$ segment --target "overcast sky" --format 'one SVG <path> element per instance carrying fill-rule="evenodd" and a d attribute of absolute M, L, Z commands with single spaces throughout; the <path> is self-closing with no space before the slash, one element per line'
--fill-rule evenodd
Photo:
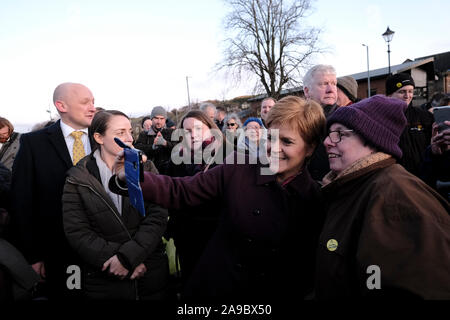
<path fill-rule="evenodd" d="M 252 93 L 253 85 L 246 83 L 237 86 L 222 76 L 212 72 L 215 64 L 220 61 L 224 36 L 222 21 L 228 10 L 221 0 L 164 1 L 134 0 L 121 1 L 109 0 L 74 1 L 64 0 L 0 0 L 0 84 L 1 100 L 0 115 L 9 119 L 21 131 L 25 131 L 35 123 L 49 119 L 48 108 L 54 116 L 56 112 L 51 100 L 54 88 L 61 82 L 79 82 L 88 86 L 94 94 L 97 106 L 122 110 L 133 117 L 149 113 L 153 106 L 161 105 L 170 110 L 187 104 L 186 75 L 189 79 L 191 102 L 213 99 L 227 99 Z M 449 20 L 446 16 L 450 9 L 450 1 L 384 1 L 317 0 L 313 3 L 314 11 L 306 22 L 312 26 L 322 28 L 321 43 L 329 48 L 328 53 L 316 56 L 314 62 L 334 65 L 339 76 L 366 71 L 366 50 L 361 43 L 368 44 L 371 70 L 387 66 L 387 47 L 381 35 L 389 26 L 395 33 L 391 46 L 391 65 L 398 64 L 405 60 L 450 51 Z"/>

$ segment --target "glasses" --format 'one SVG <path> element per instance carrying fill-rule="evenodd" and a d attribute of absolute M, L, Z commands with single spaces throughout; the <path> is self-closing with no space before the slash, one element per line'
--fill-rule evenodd
<path fill-rule="evenodd" d="M 233 127 L 237 124 L 235 123 L 227 123 L 227 125 L 226 123 L 227 127 Z"/>
<path fill-rule="evenodd" d="M 344 132 L 352 132 L 355 130 L 349 129 L 348 130 L 344 130 L 332 131 L 329 132 L 328 136 L 330 139 L 332 143 L 337 143 L 341 142 L 342 135 L 343 136 L 345 136 Z"/>

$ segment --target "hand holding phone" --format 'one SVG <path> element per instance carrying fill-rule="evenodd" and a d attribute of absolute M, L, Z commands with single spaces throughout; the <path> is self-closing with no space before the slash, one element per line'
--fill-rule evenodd
<path fill-rule="evenodd" d="M 439 133 L 445 130 L 450 128 L 450 126 L 446 125 L 444 122 L 446 121 L 450 121 L 450 106 L 441 106 L 439 107 L 435 107 L 433 110 L 433 114 L 436 124 L 437 122 L 438 127 L 438 131 Z"/>
<path fill-rule="evenodd" d="M 124 154 L 125 164 L 124 162 L 126 180 L 131 204 L 140 212 L 142 216 L 145 216 L 145 210 L 142 192 L 140 185 L 140 181 L 144 180 L 143 170 L 142 155 L 142 151 L 132 148 L 125 144 L 118 138 L 114 138 L 115 141 L 120 147 L 124 148 Z"/>

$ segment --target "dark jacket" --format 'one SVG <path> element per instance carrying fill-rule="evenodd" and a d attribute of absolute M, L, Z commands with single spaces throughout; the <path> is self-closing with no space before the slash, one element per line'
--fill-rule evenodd
<path fill-rule="evenodd" d="M 215 201 L 221 210 L 221 216 L 218 226 L 186 287 L 186 298 L 199 301 L 273 301 L 277 299 L 302 299 L 312 288 L 317 240 L 323 220 L 322 208 L 318 185 L 312 179 L 306 169 L 283 188 L 278 184 L 274 175 L 261 175 L 261 165 L 231 164 L 228 156 L 228 163 L 191 177 L 176 178 L 146 174 L 142 187 L 145 199 L 156 202 L 165 207 L 180 209 L 186 206 L 197 206 L 207 202 Z"/>
<path fill-rule="evenodd" d="M 0 208 L 8 209 L 9 207 L 10 188 L 11 186 L 11 171 L 7 168 L 1 163 L 0 164 Z"/>
<path fill-rule="evenodd" d="M 40 278 L 17 249 L 4 239 L 0 238 L 0 272 L 6 273 L 2 276 L 11 280 L 11 285 L 6 288 L 0 285 L 0 292 L 6 289 L 11 292 L 6 293 L 10 299 L 19 300 L 29 300 L 32 295 L 32 291 L 37 284 Z"/>
<path fill-rule="evenodd" d="M 31 267 L 20 252 L 5 239 L 8 233 L 9 214 L 7 210 L 9 202 L 9 195 L 11 180 L 11 172 L 4 165 L 0 163 L 0 302 L 6 300 L 16 300 L 29 299 L 31 296 L 31 289 L 37 284 L 39 277 Z"/>
<path fill-rule="evenodd" d="M 422 165 L 422 171 L 420 177 L 430 186 L 436 190 L 445 198 L 450 202 L 450 151 L 446 151 L 441 155 L 437 155 L 433 154 L 431 150 L 431 145 L 426 150 L 424 157 L 424 161 Z"/>
<path fill-rule="evenodd" d="M 12 206 L 11 214 L 14 233 L 17 237 L 14 243 L 24 255 L 31 265 L 39 261 L 44 261 L 46 270 L 46 283 L 50 286 L 49 291 L 50 298 L 60 299 L 71 298 L 77 294 L 77 290 L 68 290 L 66 285 L 67 277 L 67 266 L 79 264 L 78 258 L 69 245 L 64 234 L 62 219 L 62 208 L 61 201 L 67 170 L 73 166 L 71 158 L 60 127 L 60 119 L 54 124 L 39 131 L 22 134 L 20 140 L 20 147 L 15 159 L 12 172 L 11 198 Z"/>
<path fill-rule="evenodd" d="M 70 244 L 80 256 L 83 262 L 82 272 L 84 273 L 82 288 L 86 296 L 91 299 L 163 299 L 166 294 L 168 275 L 168 262 L 162 242 L 162 235 L 165 230 L 167 222 L 167 210 L 146 202 L 146 218 L 142 217 L 136 209 L 132 207 L 127 197 L 123 197 L 122 204 L 122 214 L 120 215 L 111 199 L 103 187 L 95 158 L 92 154 L 79 161 L 76 167 L 69 170 L 62 199 L 64 230 Z M 143 277 L 136 281 L 128 279 L 120 280 L 101 271 L 104 262 L 116 254 L 123 266 L 129 270 L 129 277 L 140 262 L 145 264 L 147 271 Z"/>
<path fill-rule="evenodd" d="M 450 299 L 450 208 L 447 202 L 421 180 L 409 173 L 389 156 L 378 153 L 370 158 L 369 162 L 353 169 L 349 173 L 337 178 L 322 188 L 328 205 L 327 216 L 320 239 L 317 260 L 316 295 L 317 299 L 355 299 L 364 297 L 401 299 L 405 298 Z M 367 282 L 374 283 L 369 277 L 375 272 L 368 270 L 369 266 L 379 266 L 381 289 L 369 289 Z"/>
<path fill-rule="evenodd" d="M 221 132 L 224 126 L 224 120 L 220 121 L 216 119 L 215 122 L 215 123 L 219 129 Z"/>
<path fill-rule="evenodd" d="M 399 162 L 402 165 L 411 173 L 417 176 L 419 176 L 422 164 L 424 160 L 425 149 L 430 145 L 432 130 L 432 126 L 433 120 L 432 115 L 428 112 L 416 107 L 414 107 L 410 104 L 406 110 L 405 115 L 407 119 L 407 125 L 400 138 L 399 146 L 402 151 L 403 155 Z"/>
<path fill-rule="evenodd" d="M 152 161 L 155 165 L 158 170 L 161 174 L 166 174 L 168 166 L 170 161 L 172 148 L 179 142 L 177 141 L 171 141 L 171 137 L 174 130 L 173 129 L 163 128 L 161 131 L 162 136 L 167 142 L 167 146 L 156 146 L 156 148 L 153 148 L 153 144 L 157 134 L 153 129 L 152 126 L 148 132 L 141 132 L 138 137 L 134 144 L 135 148 L 143 151 L 147 155 L 148 159 Z"/>
<path fill-rule="evenodd" d="M 326 174 L 330 171 L 329 161 L 328 160 L 328 155 L 325 146 L 321 142 L 316 148 L 307 165 L 308 169 L 310 172 L 313 179 L 317 181 L 321 181 Z M 325 116 L 328 118 L 333 112 L 339 108 L 336 103 L 333 105 L 329 105 L 323 106 Z M 321 141 L 323 142 L 326 137 L 325 133 Z"/>

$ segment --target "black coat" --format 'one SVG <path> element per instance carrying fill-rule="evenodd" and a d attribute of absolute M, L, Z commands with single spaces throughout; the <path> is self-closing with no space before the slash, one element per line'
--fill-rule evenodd
<path fill-rule="evenodd" d="M 446 199 L 450 202 L 450 151 L 447 151 L 440 155 L 434 155 L 431 151 L 431 146 L 429 146 L 425 153 L 424 160 L 420 177 L 430 186 L 436 190 Z"/>
<path fill-rule="evenodd" d="M 73 166 L 71 158 L 60 127 L 60 120 L 54 124 L 41 130 L 21 135 L 20 147 L 15 159 L 12 172 L 11 198 L 12 204 L 12 221 L 17 237 L 14 242 L 24 255 L 31 265 L 42 260 L 45 264 L 47 277 L 46 281 L 49 286 L 49 295 L 53 298 L 61 299 L 76 294 L 76 290 L 67 290 L 66 281 L 68 276 L 66 272 L 68 266 L 79 263 L 78 258 L 69 245 L 64 234 L 62 219 L 62 208 L 61 201 L 67 170 Z"/>
<path fill-rule="evenodd" d="M 0 208 L 8 209 L 9 207 L 9 195 L 11 184 L 11 171 L 7 168 L 1 163 L 0 164 Z"/>
<path fill-rule="evenodd" d="M 321 142 L 316 148 L 314 152 L 307 165 L 308 169 L 311 174 L 312 178 L 317 181 L 321 181 L 326 174 L 330 171 L 328 156 L 325 146 Z M 334 105 L 329 105 L 323 106 L 324 113 L 327 118 L 335 111 L 339 108 L 335 103 Z M 323 142 L 327 135 L 323 135 L 325 136 L 320 140 Z"/>
<path fill-rule="evenodd" d="M 400 138 L 399 146 L 402 151 L 403 155 L 399 162 L 403 166 L 411 173 L 417 176 L 419 176 L 424 159 L 426 148 L 430 145 L 433 119 L 430 113 L 419 108 L 409 105 L 405 112 L 405 115 L 407 119 L 407 125 Z"/>
<path fill-rule="evenodd" d="M 90 155 L 81 160 L 76 167 L 69 170 L 62 200 L 63 206 L 64 229 L 69 242 L 83 260 L 83 278 L 82 289 L 87 297 L 91 299 L 155 299 L 160 300 L 166 298 L 169 269 L 167 257 L 162 242 L 162 236 L 167 226 L 167 210 L 146 202 L 146 216 L 142 217 L 136 209 L 131 206 L 128 196 L 122 198 L 122 215 L 118 212 L 114 204 L 102 185 L 99 171 L 94 156 Z M 144 263 L 148 270 L 142 278 L 133 281 L 129 279 L 120 280 L 101 271 L 104 262 L 116 254 L 123 266 L 129 270 L 129 277 L 138 264 Z"/>
<path fill-rule="evenodd" d="M 172 148 L 176 145 L 177 141 L 171 141 L 173 129 L 163 128 L 160 133 L 167 142 L 167 146 L 157 146 L 155 150 L 153 147 L 153 144 L 156 137 L 156 134 L 151 128 L 149 133 L 145 132 L 140 133 L 137 139 L 134 143 L 134 147 L 143 151 L 147 155 L 148 159 L 152 161 L 155 165 L 158 170 L 161 174 L 166 174 L 168 166 L 170 161 Z"/>

